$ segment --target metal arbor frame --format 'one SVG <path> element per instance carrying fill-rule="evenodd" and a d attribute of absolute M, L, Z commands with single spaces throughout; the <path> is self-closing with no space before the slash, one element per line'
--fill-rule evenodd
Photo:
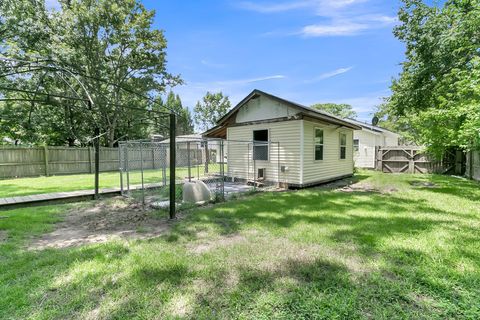
<path fill-rule="evenodd" d="M 91 96 L 81 78 L 95 79 L 104 83 L 122 90 L 153 103 L 156 103 L 151 97 L 145 96 L 129 89 L 110 83 L 103 79 L 94 78 L 77 72 L 50 58 L 45 58 L 41 57 L 32 59 L 26 58 L 20 59 L 0 56 L 0 78 L 15 77 L 19 77 L 26 74 L 33 74 L 39 72 L 43 72 L 42 77 L 49 73 L 53 73 L 55 77 L 66 83 L 74 96 L 63 93 L 58 93 L 44 92 L 40 91 L 40 82 L 36 86 L 36 90 L 34 91 L 18 88 L 0 86 L 0 91 L 26 93 L 33 94 L 35 98 L 5 98 L 0 96 L 0 101 L 27 101 L 33 103 L 43 103 L 48 104 L 50 97 L 67 100 L 77 101 L 81 101 L 87 109 L 93 112 L 95 105 Z M 104 134 L 100 134 L 100 127 L 95 116 L 93 116 L 95 124 L 94 135 L 93 139 L 95 148 L 95 197 L 97 200 L 99 193 L 99 160 L 100 138 Z M 165 112 L 149 110 L 150 113 L 154 113 L 169 117 L 170 123 L 169 128 L 171 139 L 171 145 L 175 146 L 176 116 L 175 111 Z M 82 89 L 81 93 L 77 92 L 66 79 L 73 79 Z M 175 204 L 170 210 L 170 218 L 175 219 Z M 46 97 L 46 100 L 36 99 L 37 95 Z M 119 105 L 126 108 L 136 108 L 129 106 Z M 174 195 L 174 190 L 169 191 Z M 173 198 L 173 204 L 175 203 Z"/>

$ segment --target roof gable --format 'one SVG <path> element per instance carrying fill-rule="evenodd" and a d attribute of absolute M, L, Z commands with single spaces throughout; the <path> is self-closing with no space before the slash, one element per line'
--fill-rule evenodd
<path fill-rule="evenodd" d="M 255 89 L 226 114 L 217 121 L 217 125 L 221 126 L 232 122 L 233 116 L 238 114 L 240 109 L 246 105 L 251 101 L 257 99 L 265 98 L 268 100 L 276 102 L 280 106 L 278 110 L 258 111 L 257 114 L 271 115 L 283 111 L 283 117 L 287 117 L 297 115 L 304 115 L 330 123 L 343 126 L 357 130 L 360 130 L 359 126 L 347 120 L 332 115 L 326 112 L 321 111 L 298 104 L 256 89 Z M 243 121 L 249 117 L 241 117 Z M 260 105 L 260 108 L 264 108 L 264 105 Z M 283 107 L 289 108 L 287 110 Z"/>

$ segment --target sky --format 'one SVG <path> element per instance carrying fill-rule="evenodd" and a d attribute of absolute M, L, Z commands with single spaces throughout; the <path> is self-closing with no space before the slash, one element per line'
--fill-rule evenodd
<path fill-rule="evenodd" d="M 169 73 L 181 75 L 184 85 L 174 87 L 173 91 L 179 94 L 184 105 L 192 109 L 207 91 L 214 92 L 220 91 L 229 96 L 233 106 L 254 89 L 259 89 L 292 101 L 306 105 L 329 102 L 351 104 L 361 120 L 370 122 L 376 105 L 380 104 L 383 97 L 388 97 L 391 80 L 399 74 L 404 54 L 404 45 L 394 37 L 392 31 L 397 22 L 396 16 L 401 2 L 396 0 L 274 0 L 261 1 L 246 0 L 140 0 L 148 8 L 156 11 L 154 27 L 163 30 L 168 41 L 167 54 Z M 48 7 L 58 6 L 57 0 L 46 0 Z"/>
<path fill-rule="evenodd" d="M 259 89 L 305 105 L 329 102 L 351 104 L 361 119 L 370 122 L 375 106 L 381 102 L 381 98 L 388 96 L 392 77 L 396 77 L 400 71 L 405 47 L 393 35 L 392 30 L 397 22 L 396 14 L 400 5 L 400 1 L 360 0 L 312 0 L 250 1 L 216 0 L 201 1 L 143 0 L 145 7 L 156 10 L 155 27 L 164 30 L 168 42 L 167 55 L 169 73 L 180 74 L 185 84 L 172 89 L 181 96 L 183 103 L 191 108 L 209 91 L 220 91 L 229 96 L 233 106 L 254 89 Z"/>

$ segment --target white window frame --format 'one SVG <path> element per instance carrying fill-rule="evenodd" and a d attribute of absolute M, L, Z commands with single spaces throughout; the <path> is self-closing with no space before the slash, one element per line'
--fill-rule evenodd
<path fill-rule="evenodd" d="M 255 161 L 270 161 L 270 129 L 253 129 L 252 132 L 252 139 L 253 143 L 252 148 L 252 160 Z M 265 160 L 254 159 L 255 150 L 254 152 L 255 147 L 254 132 L 257 131 L 267 131 L 267 139 L 266 143 L 267 149 L 267 159 Z M 259 141 L 257 142 L 262 142 L 260 141 Z"/>
<path fill-rule="evenodd" d="M 314 127 L 313 136 L 313 158 L 315 162 L 320 162 L 324 160 L 324 156 L 325 152 L 324 153 L 325 137 L 325 132 L 324 128 L 318 127 Z M 316 147 L 317 145 L 321 145 L 322 147 L 322 159 L 316 159 Z M 317 130 L 320 130 L 322 133 L 322 142 L 321 144 L 317 144 L 315 140 L 316 140 L 316 134 Z"/>
<path fill-rule="evenodd" d="M 360 139 L 357 138 L 357 139 L 354 138 L 352 142 L 352 145 L 354 152 L 359 152 L 360 146 Z M 355 141 L 356 139 L 358 143 L 356 144 L 358 145 L 355 145 Z M 356 148 L 358 149 L 355 149 Z"/>
<path fill-rule="evenodd" d="M 345 132 L 339 132 L 339 160 L 346 160 L 347 158 L 347 144 L 348 146 L 347 139 L 347 133 Z M 342 145 L 341 142 L 342 138 L 341 140 L 342 135 L 345 135 L 345 145 Z M 342 158 L 342 147 L 346 148 L 345 149 L 345 158 Z"/>

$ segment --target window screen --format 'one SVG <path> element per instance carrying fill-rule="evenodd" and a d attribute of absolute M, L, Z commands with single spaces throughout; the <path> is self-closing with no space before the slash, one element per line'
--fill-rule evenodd
<path fill-rule="evenodd" d="M 254 130 L 253 133 L 253 138 L 254 142 L 253 149 L 253 160 L 263 160 L 268 161 L 269 149 L 268 140 L 268 130 Z"/>
<path fill-rule="evenodd" d="M 346 159 L 346 134 L 344 133 L 340 133 L 340 159 Z"/>
<path fill-rule="evenodd" d="M 315 160 L 323 160 L 323 147 L 324 143 L 323 142 L 324 138 L 323 131 L 322 129 L 315 128 L 315 135 L 314 140 L 315 138 L 314 145 L 315 143 L 315 148 L 314 152 Z"/>

